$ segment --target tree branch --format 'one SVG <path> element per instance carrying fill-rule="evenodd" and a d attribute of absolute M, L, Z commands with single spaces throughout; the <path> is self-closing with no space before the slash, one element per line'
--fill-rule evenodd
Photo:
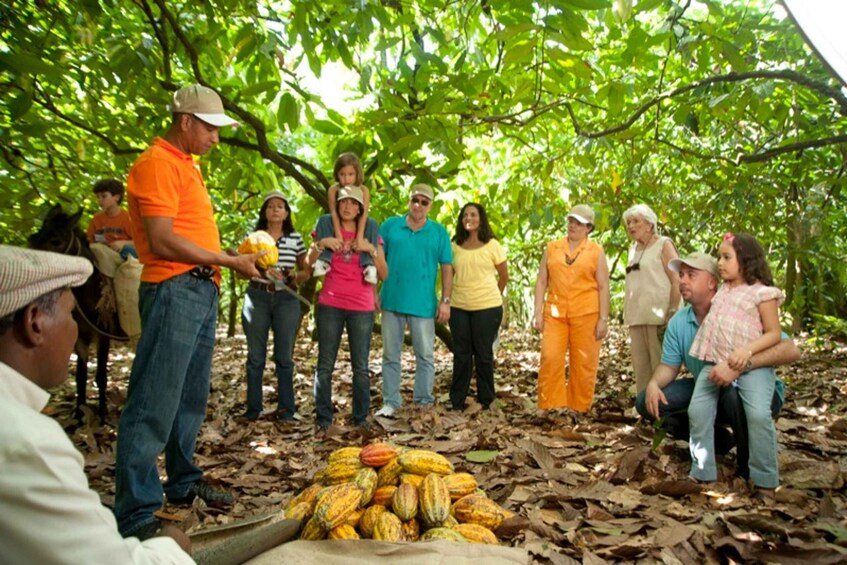
<path fill-rule="evenodd" d="M 805 149 L 823 147 L 838 144 L 847 143 L 847 135 L 840 135 L 822 139 L 810 140 L 788 144 L 765 151 L 749 154 L 739 154 L 736 159 L 735 163 L 747 163 L 762 162 L 783 154 L 801 151 Z"/>
<path fill-rule="evenodd" d="M 36 103 L 57 117 L 88 133 L 102 141 L 109 146 L 113 154 L 118 155 L 130 155 L 142 153 L 142 149 L 132 147 L 126 148 L 121 148 L 108 136 L 89 125 L 78 120 L 66 114 L 58 109 L 52 101 L 47 93 L 41 88 L 40 84 L 36 83 L 32 99 Z M 40 96 L 34 96 L 37 92 Z"/>

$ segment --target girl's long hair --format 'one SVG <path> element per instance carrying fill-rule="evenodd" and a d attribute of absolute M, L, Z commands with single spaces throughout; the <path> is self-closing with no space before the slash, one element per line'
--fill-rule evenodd
<path fill-rule="evenodd" d="M 361 186 L 364 182 L 364 175 L 360 160 L 357 155 L 351 152 L 343 153 L 337 157 L 334 166 L 333 176 L 336 182 L 340 183 L 338 176 L 340 170 L 346 166 L 353 166 L 356 171 L 356 184 Z"/>
<path fill-rule="evenodd" d="M 287 212 L 287 216 L 283 222 L 282 227 L 283 235 L 288 236 L 295 232 L 295 229 L 293 225 L 291 209 L 287 200 L 280 198 L 284 203 Z M 274 198 L 270 198 L 262 204 L 261 208 L 260 208 L 258 220 L 254 231 L 263 230 L 267 230 L 268 226 L 268 221 L 266 216 L 266 212 L 269 204 Z"/>
<path fill-rule="evenodd" d="M 771 270 L 767 262 L 763 248 L 756 238 L 749 234 L 743 233 L 732 234 L 731 245 L 735 251 L 737 260 L 739 264 L 741 276 L 747 284 L 754 284 L 760 282 L 767 286 L 773 286 L 773 278 Z"/>
<path fill-rule="evenodd" d="M 480 223 L 478 231 L 478 238 L 482 243 L 486 243 L 492 239 L 496 239 L 491 228 L 484 208 L 481 204 L 472 202 L 463 206 L 458 216 L 458 220 L 456 224 L 455 234 L 452 240 L 459 245 L 462 245 L 468 238 L 470 234 L 464 226 L 462 219 L 465 211 L 468 207 L 472 206 L 477 209 L 480 219 Z"/>

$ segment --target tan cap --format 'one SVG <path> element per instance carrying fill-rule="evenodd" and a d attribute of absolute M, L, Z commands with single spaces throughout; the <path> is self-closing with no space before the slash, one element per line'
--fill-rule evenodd
<path fill-rule="evenodd" d="M 694 252 L 683 258 L 672 259 L 668 264 L 668 268 L 672 271 L 678 273 L 683 264 L 695 269 L 705 271 L 719 279 L 717 260 L 709 254 L 700 252 Z"/>
<path fill-rule="evenodd" d="M 92 263 L 84 258 L 5 245 L 0 245 L 0 317 L 6 316 L 17 311 L 31 303 L 38 298 L 57 289 L 80 286 L 91 276 L 93 269 Z"/>
<path fill-rule="evenodd" d="M 207 87 L 195 84 L 180 88 L 174 95 L 173 104 L 168 106 L 168 110 L 175 113 L 182 113 L 191 114 L 203 121 L 216 127 L 233 126 L 239 126 L 238 122 L 225 114 L 222 102 L 218 94 L 213 90 Z"/>
<path fill-rule="evenodd" d="M 410 193 L 410 199 L 414 197 L 419 195 L 427 197 L 430 200 L 434 200 L 434 194 L 433 190 L 430 186 L 426 184 L 421 183 L 413 186 Z"/>
<path fill-rule="evenodd" d="M 364 206 L 364 202 L 363 191 L 362 187 L 357 185 L 349 185 L 351 186 L 346 186 L 339 189 L 336 201 L 338 202 L 344 199 L 351 199 L 355 200 Z"/>
<path fill-rule="evenodd" d="M 283 200 L 288 204 L 288 199 L 285 194 L 280 191 L 275 190 L 269 192 L 264 196 L 263 200 L 263 204 L 270 200 L 274 198 L 278 198 Z"/>
<path fill-rule="evenodd" d="M 573 207 L 567 217 L 572 217 L 582 224 L 594 224 L 595 215 L 593 211 L 589 206 L 582 204 Z"/>

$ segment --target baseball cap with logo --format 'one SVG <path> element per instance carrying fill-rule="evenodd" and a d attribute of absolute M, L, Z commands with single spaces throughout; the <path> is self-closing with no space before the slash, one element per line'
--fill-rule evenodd
<path fill-rule="evenodd" d="M 678 273 L 682 265 L 684 264 L 692 268 L 708 272 L 716 278 L 719 278 L 717 260 L 709 254 L 700 252 L 694 252 L 683 258 L 676 258 L 669 261 L 668 268 L 672 271 Z"/>
<path fill-rule="evenodd" d="M 193 115 L 204 122 L 217 127 L 232 126 L 238 127 L 239 123 L 225 114 L 222 102 L 218 94 L 210 88 L 195 84 L 180 88 L 174 95 L 172 104 L 167 107 L 172 113 L 184 113 Z"/>
<path fill-rule="evenodd" d="M 338 192 L 337 199 L 337 203 L 344 199 L 352 199 L 364 205 L 363 191 L 361 186 L 354 185 L 351 185 L 340 188 Z"/>
<path fill-rule="evenodd" d="M 40 251 L 5 245 L 0 245 L 0 318 L 18 311 L 42 296 L 57 289 L 80 286 L 89 278 L 94 268 L 89 259 L 44 251 Z"/>

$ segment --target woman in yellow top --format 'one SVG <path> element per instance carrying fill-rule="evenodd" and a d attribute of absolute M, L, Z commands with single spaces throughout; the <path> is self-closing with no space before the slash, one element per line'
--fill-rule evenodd
<path fill-rule="evenodd" d="M 494 399 L 493 345 L 498 333 L 503 313 L 502 295 L 508 280 L 508 271 L 505 251 L 493 235 L 483 206 L 476 203 L 468 203 L 460 211 L 452 246 L 454 278 L 449 322 L 453 339 L 453 378 L 450 392 L 451 408 L 455 410 L 464 410 L 472 373 L 476 370 L 477 380 L 477 399 L 487 410 Z"/>
<path fill-rule="evenodd" d="M 534 327 L 542 334 L 541 357 L 538 381 L 538 409 L 567 408 L 582 412 L 588 411 L 592 406 L 601 342 L 607 336 L 610 299 L 608 265 L 602 246 L 587 239 L 594 228 L 594 211 L 586 205 L 576 205 L 568 215 L 567 238 L 549 242 L 542 257 L 535 289 L 535 304 Z M 565 354 L 569 355 L 569 371 L 565 372 Z"/>

